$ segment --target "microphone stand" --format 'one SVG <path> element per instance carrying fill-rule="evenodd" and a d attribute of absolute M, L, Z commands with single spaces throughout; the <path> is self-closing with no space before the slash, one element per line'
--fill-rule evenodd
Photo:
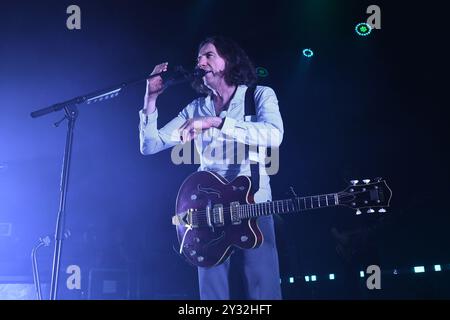
<path fill-rule="evenodd" d="M 54 125 L 57 126 L 66 119 L 68 120 L 68 128 L 66 138 L 60 186 L 60 195 L 59 208 L 56 221 L 55 240 L 51 279 L 50 300 L 56 300 L 57 296 L 59 275 L 61 258 L 63 235 L 65 224 L 66 200 L 70 165 L 72 153 L 73 137 L 73 133 L 78 113 L 77 105 L 85 103 L 90 103 L 112 98 L 118 95 L 120 91 L 126 87 L 142 82 L 154 77 L 162 75 L 164 72 L 133 80 L 90 93 L 44 108 L 35 111 L 30 114 L 33 119 L 56 111 L 64 110 L 65 117 Z M 181 83 L 186 81 L 169 80 L 170 85 Z"/>

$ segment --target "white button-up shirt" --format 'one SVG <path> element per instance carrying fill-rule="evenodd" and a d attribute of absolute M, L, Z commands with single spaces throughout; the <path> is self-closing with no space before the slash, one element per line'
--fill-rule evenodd
<path fill-rule="evenodd" d="M 140 122 L 139 126 L 140 136 L 140 148 L 142 155 L 153 154 L 165 149 L 175 146 L 172 152 L 172 160 L 176 163 L 196 163 L 201 164 L 197 171 L 212 171 L 219 174 L 230 181 L 240 175 L 250 176 L 250 161 L 258 161 L 260 165 L 260 183 L 259 190 L 255 195 L 255 202 L 271 201 L 270 176 L 278 171 L 279 161 L 278 147 L 281 143 L 284 132 L 282 119 L 279 110 L 278 102 L 275 92 L 270 87 L 256 86 L 255 97 L 256 116 L 245 116 L 245 94 L 247 86 L 239 85 L 226 111 L 216 114 L 213 101 L 210 96 L 198 98 L 186 106 L 178 115 L 158 131 L 157 124 L 158 110 L 148 115 L 140 111 Z M 224 118 L 222 129 L 212 128 L 202 131 L 194 140 L 194 144 L 198 153 L 190 152 L 191 143 L 182 144 L 178 130 L 188 119 L 207 116 L 219 116 Z M 271 147 L 271 155 L 266 154 L 266 147 Z M 192 162 L 190 154 L 194 154 L 194 162 Z"/>

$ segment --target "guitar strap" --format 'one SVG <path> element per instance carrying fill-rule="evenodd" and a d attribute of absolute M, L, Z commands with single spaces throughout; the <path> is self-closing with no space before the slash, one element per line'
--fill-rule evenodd
<path fill-rule="evenodd" d="M 245 113 L 244 117 L 247 116 L 257 116 L 256 110 L 255 99 L 255 92 L 256 86 L 252 86 L 247 88 L 245 96 Z M 253 195 L 259 190 L 260 182 L 259 166 L 259 162 L 255 163 L 250 162 L 251 178 Z M 257 153 L 259 158 L 259 147 L 257 147 Z M 269 151 L 270 153 L 270 149 L 268 147 Z"/>

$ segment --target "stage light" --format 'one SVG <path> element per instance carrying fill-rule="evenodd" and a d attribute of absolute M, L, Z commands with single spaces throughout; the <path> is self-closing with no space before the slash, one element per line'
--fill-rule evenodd
<path fill-rule="evenodd" d="M 289 279 L 289 283 L 294 283 L 294 277 L 290 277 Z"/>
<path fill-rule="evenodd" d="M 442 269 L 441 270 L 441 265 L 434 265 L 434 270 L 437 271 L 441 271 Z"/>
<path fill-rule="evenodd" d="M 268 70 L 262 67 L 258 67 L 257 66 L 256 71 L 257 76 L 263 78 L 268 76 L 269 75 Z"/>
<path fill-rule="evenodd" d="M 364 272 L 362 271 L 360 271 L 360 277 L 363 278 L 364 276 Z"/>
<path fill-rule="evenodd" d="M 424 266 L 415 266 L 414 268 L 414 272 L 417 273 L 421 273 L 425 272 L 425 270 Z"/>
<path fill-rule="evenodd" d="M 311 281 L 316 281 L 317 280 L 316 275 L 312 275 L 311 277 Z"/>
<path fill-rule="evenodd" d="M 310 58 L 314 55 L 313 51 L 311 49 L 307 48 L 302 51 L 302 52 L 305 57 Z"/>
<path fill-rule="evenodd" d="M 310 281 L 310 277 L 309 276 L 305 276 L 305 281 L 308 282 Z"/>
<path fill-rule="evenodd" d="M 356 25 L 355 29 L 356 33 L 360 36 L 368 36 L 371 32 L 372 29 L 370 25 L 366 23 L 360 23 Z"/>
<path fill-rule="evenodd" d="M 329 274 L 329 278 L 330 280 L 334 280 L 335 279 L 335 275 L 333 274 Z"/>

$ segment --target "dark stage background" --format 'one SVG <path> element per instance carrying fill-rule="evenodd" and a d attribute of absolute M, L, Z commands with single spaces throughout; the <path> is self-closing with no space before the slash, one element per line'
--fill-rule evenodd
<path fill-rule="evenodd" d="M 83 1 L 2 1 L 0 8 L 0 221 L 5 232 L 0 236 L 0 277 L 3 284 L 32 284 L 30 252 L 41 236 L 53 235 L 58 204 L 60 174 L 67 123 L 55 128 L 51 125 L 64 115 L 58 112 L 35 120 L 29 116 L 32 111 L 72 97 L 150 73 L 154 65 L 164 61 L 191 69 L 197 55 L 197 44 L 208 35 L 221 34 L 234 38 L 246 50 L 257 66 L 266 68 L 270 75 L 259 82 L 274 88 L 278 96 L 286 134 L 280 150 L 280 171 L 272 179 L 273 199 L 286 199 L 290 185 L 300 196 L 336 192 L 345 188 L 350 179 L 384 177 L 393 191 L 391 207 L 385 215 L 356 215 L 347 208 L 328 209 L 276 219 L 283 291 L 285 299 L 398 298 L 449 298 L 449 212 L 446 206 L 449 191 L 448 118 L 444 110 L 448 91 L 445 44 L 448 38 L 441 2 L 404 2 L 311 0 L 307 1 Z M 68 195 L 66 228 L 70 234 L 63 247 L 61 297 L 67 299 L 109 298 L 132 299 L 198 299 L 196 270 L 185 263 L 176 253 L 177 241 L 171 222 L 178 188 L 186 176 L 197 169 L 196 165 L 173 165 L 168 150 L 152 156 L 142 156 L 139 151 L 138 110 L 142 108 L 144 89 L 143 84 L 126 89 L 117 98 L 81 107 L 76 126 Z M 383 273 L 381 290 L 364 290 L 365 278 L 359 278 L 359 265 L 354 272 L 335 251 L 337 243 L 331 232 L 333 227 L 342 232 L 374 226 L 366 244 L 358 257 L 380 266 Z M 159 99 L 159 125 L 166 123 L 197 95 L 187 84 L 168 89 Z M 381 28 L 364 37 L 357 36 L 354 25 L 367 19 L 366 7 L 375 3 L 381 7 Z M 80 265 L 82 272 L 82 290 L 65 290 L 66 266 Z M 39 263 L 43 283 L 48 284 L 51 270 L 52 246 L 39 250 Z M 68 30 L 66 7 L 76 3 L 81 9 L 81 30 Z M 310 60 L 302 56 L 302 48 L 312 48 L 315 54 Z M 426 266 L 426 273 L 413 274 L 412 266 Z M 304 282 L 305 275 L 317 275 L 317 282 Z M 433 272 L 433 264 L 442 264 L 442 272 Z M 105 279 L 112 281 L 112 289 L 105 290 Z M 12 292 L 4 286 L 1 292 L 5 296 Z M 351 292 L 351 280 L 359 289 Z M 327 280 L 330 273 L 335 274 L 335 281 Z"/>

